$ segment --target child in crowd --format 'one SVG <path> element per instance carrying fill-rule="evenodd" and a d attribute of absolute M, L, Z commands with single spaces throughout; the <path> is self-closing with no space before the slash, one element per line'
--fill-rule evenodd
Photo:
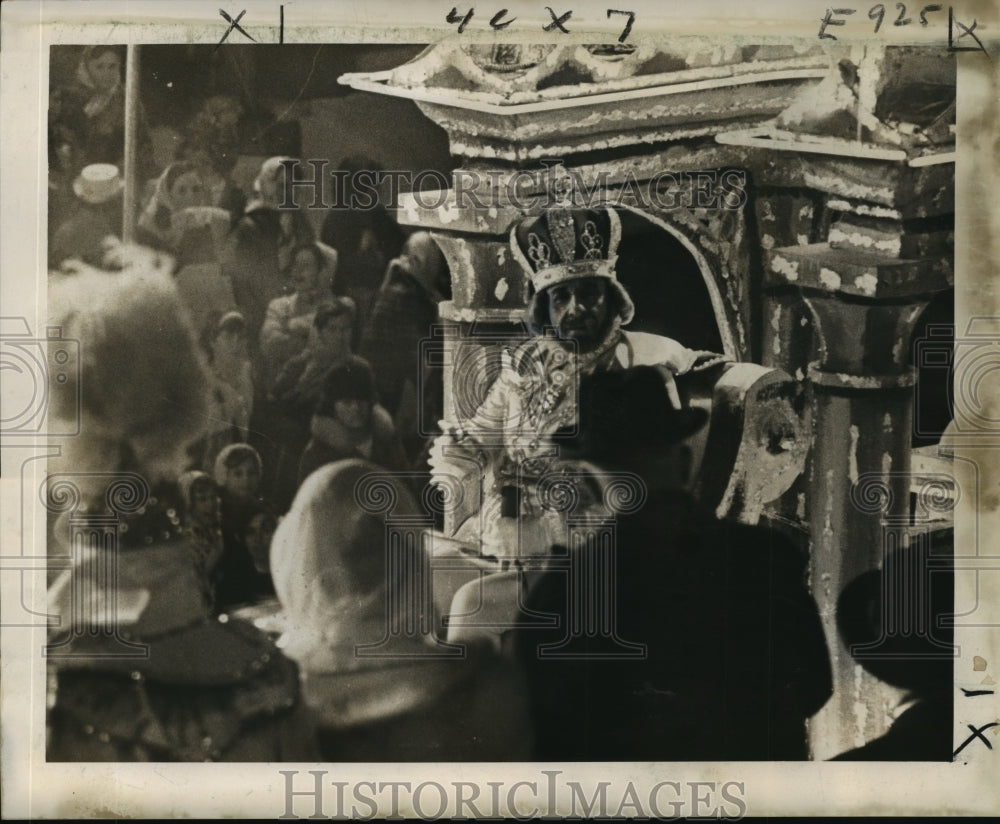
<path fill-rule="evenodd" d="M 256 507 L 246 524 L 244 535 L 244 540 L 257 572 L 270 577 L 270 545 L 278 524 L 277 517 L 271 508 L 265 503 L 261 502 Z"/>
<path fill-rule="evenodd" d="M 262 465 L 259 453 L 247 444 L 238 443 L 229 445 L 220 452 L 215 464 L 215 479 L 220 489 L 221 501 L 221 523 L 224 551 L 214 577 L 217 606 L 221 609 L 252 601 L 269 592 L 268 580 L 258 572 L 246 542 L 246 530 L 250 520 L 263 504 L 259 494 L 262 471 Z"/>
<path fill-rule="evenodd" d="M 214 470 L 216 458 L 225 447 L 233 443 L 246 441 L 250 427 L 250 417 L 253 407 L 254 386 L 251 367 L 247 354 L 245 319 L 239 312 L 230 311 L 208 325 L 204 333 L 203 345 L 209 360 L 212 375 L 211 408 L 208 416 L 209 432 L 191 449 L 191 467 L 209 472 Z"/>
<path fill-rule="evenodd" d="M 246 321 L 238 311 L 226 312 L 219 320 L 211 346 L 212 367 L 217 379 L 222 383 L 225 394 L 224 409 L 226 420 L 236 428 L 238 437 L 243 441 L 247 435 L 247 428 L 252 410 L 254 391 L 250 360 L 247 353 L 247 338 Z"/>
<path fill-rule="evenodd" d="M 351 356 L 332 368 L 325 379 L 322 396 L 310 423 L 311 438 L 302 456 L 299 469 L 299 484 L 303 482 L 308 475 L 325 464 L 348 458 L 363 458 L 385 469 L 400 471 L 406 469 L 407 463 L 401 442 L 390 415 L 377 401 L 373 374 L 368 362 L 356 356 Z"/>
<path fill-rule="evenodd" d="M 191 471 L 182 475 L 178 480 L 183 506 L 182 534 L 187 538 L 194 553 L 209 600 L 213 600 L 211 582 L 215 569 L 223 554 L 223 546 L 219 492 L 214 480 L 202 471 Z"/>

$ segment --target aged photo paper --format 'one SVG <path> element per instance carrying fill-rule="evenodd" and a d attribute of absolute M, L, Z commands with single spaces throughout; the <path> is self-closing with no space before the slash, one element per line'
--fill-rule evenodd
<path fill-rule="evenodd" d="M 112 2 L 11 2 L 0 8 L 0 513 L 0 778 L 5 818 L 478 818 L 990 815 L 1000 810 L 1000 280 L 1000 13 L 992 2 L 914 3 L 735 2 L 385 3 L 261 0 Z"/>

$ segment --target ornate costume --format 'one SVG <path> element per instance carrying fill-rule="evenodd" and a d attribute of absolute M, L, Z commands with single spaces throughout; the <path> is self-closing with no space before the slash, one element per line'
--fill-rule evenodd
<path fill-rule="evenodd" d="M 532 487 L 558 452 L 550 437 L 559 429 L 576 425 L 576 395 L 581 375 L 648 364 L 661 367 L 673 405 L 681 407 L 673 376 L 718 363 L 720 355 L 692 351 L 670 338 L 620 329 L 633 318 L 634 304 L 616 278 L 614 268 L 621 231 L 617 214 L 611 208 L 597 211 L 555 207 L 536 217 L 519 222 L 510 233 L 512 251 L 530 277 L 536 290 L 528 309 L 529 324 L 539 332 L 548 323 L 547 293 L 551 288 L 588 278 L 601 278 L 606 285 L 606 295 L 617 307 L 601 337 L 585 346 L 557 335 L 540 335 L 503 355 L 501 373 L 471 420 L 444 424 L 445 434 L 436 441 L 430 457 L 435 481 L 443 486 L 459 483 L 467 499 L 482 500 L 478 518 L 469 517 L 457 532 L 459 540 L 480 541 L 485 554 L 506 557 L 542 552 L 554 542 L 559 514 L 543 510 Z"/>

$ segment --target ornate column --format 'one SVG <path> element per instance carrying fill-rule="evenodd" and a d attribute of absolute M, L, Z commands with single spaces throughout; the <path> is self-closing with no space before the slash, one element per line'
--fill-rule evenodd
<path fill-rule="evenodd" d="M 798 99 L 763 129 L 738 130 L 720 135 L 719 141 L 751 150 L 750 167 L 759 193 L 756 214 L 764 268 L 763 357 L 802 380 L 813 400 L 813 442 L 805 476 L 785 499 L 781 515 L 809 531 L 812 589 L 821 609 L 833 664 L 834 696 L 812 721 L 810 735 L 813 757 L 825 759 L 884 734 L 897 695 L 857 665 L 839 639 L 835 617 L 837 599 L 845 584 L 864 571 L 881 566 L 885 549 L 910 540 L 902 524 L 912 524 L 910 471 L 915 377 L 910 343 L 914 325 L 932 297 L 953 283 L 954 154 L 952 132 L 955 86 L 954 61 L 904 48 L 859 47 L 842 50 L 826 79 L 801 93 Z"/>
<path fill-rule="evenodd" d="M 826 242 L 770 249 L 766 256 L 768 285 L 796 288 L 809 311 L 816 336 L 817 359 L 809 365 L 807 377 L 814 396 L 814 439 L 806 475 L 807 516 L 811 546 L 811 583 L 825 624 L 834 672 L 834 696 L 810 724 L 813 757 L 824 759 L 881 735 L 889 725 L 895 693 L 859 667 L 839 640 L 835 619 L 836 600 L 845 585 L 863 571 L 881 567 L 886 540 L 885 524 L 905 522 L 910 516 L 910 464 L 915 376 L 911 363 L 910 340 L 916 321 L 934 293 L 948 288 L 952 277 L 946 239 L 908 215 L 913 200 L 906 197 L 907 188 L 924 189 L 930 180 L 947 180 L 951 167 L 935 167 L 933 172 L 870 161 L 855 161 L 854 177 L 898 181 L 890 195 L 893 205 L 827 195 L 826 207 L 835 213 Z M 821 159 L 813 173 L 817 181 L 832 161 Z"/>

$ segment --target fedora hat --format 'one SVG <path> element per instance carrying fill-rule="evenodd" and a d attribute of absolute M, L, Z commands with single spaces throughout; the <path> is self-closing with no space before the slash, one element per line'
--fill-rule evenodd
<path fill-rule="evenodd" d="M 846 585 L 838 598 L 836 620 L 840 636 L 851 655 L 864 669 L 889 684 L 927 695 L 947 691 L 952 688 L 955 651 L 953 646 L 954 572 L 952 553 L 930 552 L 920 545 L 887 551 L 882 569 L 864 572 Z"/>
<path fill-rule="evenodd" d="M 669 445 L 683 440 L 701 428 L 708 420 L 708 413 L 699 407 L 675 409 L 671 402 L 663 376 L 655 366 L 640 366 L 629 369 L 585 375 L 580 381 L 578 427 L 559 430 L 553 437 L 562 457 L 585 459 L 601 465 L 628 466 L 640 465 L 651 457 L 659 456 Z"/>
<path fill-rule="evenodd" d="M 73 190 L 77 197 L 90 204 L 99 204 L 109 201 L 120 193 L 124 187 L 124 182 L 117 166 L 110 164 L 92 164 L 83 168 L 73 183 Z"/>

